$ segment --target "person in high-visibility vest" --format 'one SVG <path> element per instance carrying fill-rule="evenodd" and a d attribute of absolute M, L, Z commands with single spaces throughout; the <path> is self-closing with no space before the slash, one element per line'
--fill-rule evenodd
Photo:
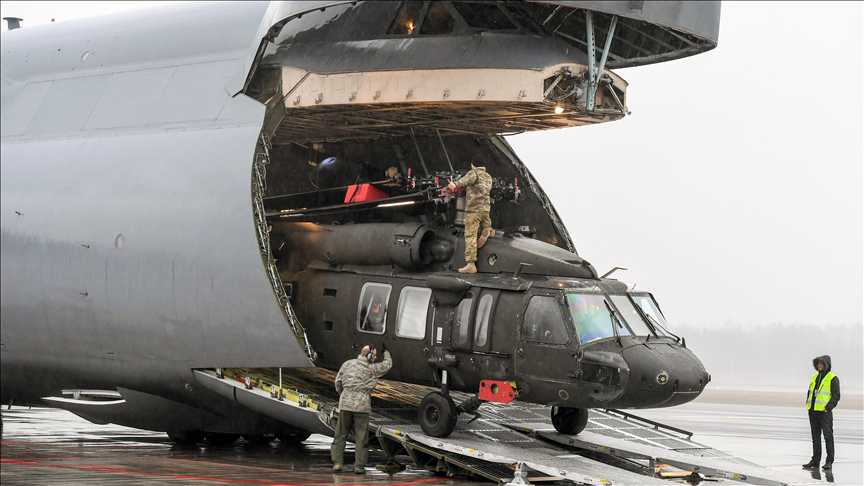
<path fill-rule="evenodd" d="M 802 466 L 806 468 L 813 468 L 818 467 L 821 457 L 821 436 L 824 436 L 826 447 L 826 461 L 822 468 L 828 470 L 832 469 L 834 458 L 833 421 L 833 411 L 840 399 L 840 380 L 831 370 L 831 358 L 827 354 L 813 359 L 813 365 L 817 372 L 811 378 L 806 401 L 813 445 L 813 454 L 810 461 Z"/>

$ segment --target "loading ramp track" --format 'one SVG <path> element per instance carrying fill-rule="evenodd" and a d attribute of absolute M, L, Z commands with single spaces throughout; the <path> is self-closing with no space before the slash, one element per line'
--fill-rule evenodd
<path fill-rule="evenodd" d="M 553 429 L 547 407 L 517 402 L 507 404 L 483 403 L 478 420 L 467 414 L 460 415 L 454 433 L 445 439 L 425 435 L 416 420 L 419 403 L 433 388 L 380 379 L 373 395 L 373 412 L 370 417 L 370 444 L 382 450 L 389 460 L 383 469 L 410 462 L 416 467 L 442 473 L 482 478 L 501 483 L 513 482 L 517 470 L 529 481 L 570 480 L 577 484 L 600 485 L 622 485 L 671 484 L 662 477 L 678 478 L 690 474 L 751 484 L 772 485 L 796 484 L 796 479 L 692 441 L 689 433 L 615 410 L 592 409 L 586 430 L 575 436 L 561 434 Z M 332 436 L 338 414 L 338 396 L 333 387 L 335 372 L 319 368 L 282 369 L 281 401 L 279 401 L 279 368 L 256 368 L 252 369 L 224 369 L 220 379 L 216 370 L 195 370 L 196 377 L 203 386 L 229 397 L 258 412 L 314 432 Z M 469 394 L 450 392 L 457 404 Z"/>

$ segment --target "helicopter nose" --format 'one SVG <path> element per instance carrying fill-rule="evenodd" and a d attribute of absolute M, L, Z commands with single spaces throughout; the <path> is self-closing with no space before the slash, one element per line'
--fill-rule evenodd
<path fill-rule="evenodd" d="M 623 355 L 631 367 L 630 386 L 636 390 L 633 406 L 642 407 L 665 407 L 683 404 L 693 400 L 699 395 L 710 380 L 710 376 L 699 359 L 688 349 L 678 344 L 656 343 L 646 344 L 625 349 Z"/>

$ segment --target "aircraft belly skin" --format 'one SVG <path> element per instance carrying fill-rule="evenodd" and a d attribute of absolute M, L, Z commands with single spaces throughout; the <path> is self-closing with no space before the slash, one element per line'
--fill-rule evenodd
<path fill-rule="evenodd" d="M 153 380 L 151 375 L 189 373 L 190 368 L 222 366 L 309 366 L 276 300 L 258 249 L 252 211 L 250 167 L 261 125 L 251 125 L 231 128 L 3 144 L 2 149 L 2 300 L 3 384 L 31 366 L 43 372 L 28 377 L 33 387 L 77 384 L 92 387 Z M 46 361 L 57 368 L 47 372 Z"/>

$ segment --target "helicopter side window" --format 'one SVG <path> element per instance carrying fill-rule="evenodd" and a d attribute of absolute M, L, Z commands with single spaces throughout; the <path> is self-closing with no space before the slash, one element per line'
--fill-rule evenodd
<path fill-rule="evenodd" d="M 613 328 L 612 316 L 603 295 L 595 294 L 578 294 L 568 293 L 567 297 L 568 303 L 580 341 L 584 344 L 595 340 L 613 337 L 615 332 Z"/>
<path fill-rule="evenodd" d="M 529 302 L 523 321 L 521 333 L 523 340 L 549 344 L 566 344 L 569 340 L 561 310 L 555 297 L 549 296 L 533 296 Z"/>
<path fill-rule="evenodd" d="M 429 303 L 432 295 L 432 290 L 428 288 L 407 286 L 402 289 L 397 310 L 395 329 L 395 333 L 399 337 L 414 339 L 422 339 L 425 337 L 426 325 Z"/>
<path fill-rule="evenodd" d="M 383 334 L 385 330 L 387 308 L 390 292 L 392 287 L 388 284 L 376 283 L 366 283 L 362 288 L 358 309 L 357 329 L 361 331 L 378 334 Z"/>
<path fill-rule="evenodd" d="M 485 294 L 480 299 L 475 320 L 475 328 L 474 343 L 476 347 L 482 347 L 486 345 L 488 336 L 488 325 L 490 320 L 493 301 L 493 296 L 489 294 Z"/>
<path fill-rule="evenodd" d="M 420 29 L 420 35 L 439 35 L 452 33 L 455 25 L 455 20 L 442 1 L 433 1 L 429 7 Z"/>
<path fill-rule="evenodd" d="M 650 336 L 654 334 L 642 318 L 640 314 L 633 305 L 628 297 L 623 295 L 610 295 L 611 299 L 630 328 L 636 336 Z"/>
<path fill-rule="evenodd" d="M 456 321 L 454 327 L 456 332 L 454 333 L 455 339 L 455 344 L 460 345 L 466 345 L 468 338 L 469 323 L 470 314 L 474 296 L 473 292 L 468 292 L 455 309 L 455 317 Z"/>

